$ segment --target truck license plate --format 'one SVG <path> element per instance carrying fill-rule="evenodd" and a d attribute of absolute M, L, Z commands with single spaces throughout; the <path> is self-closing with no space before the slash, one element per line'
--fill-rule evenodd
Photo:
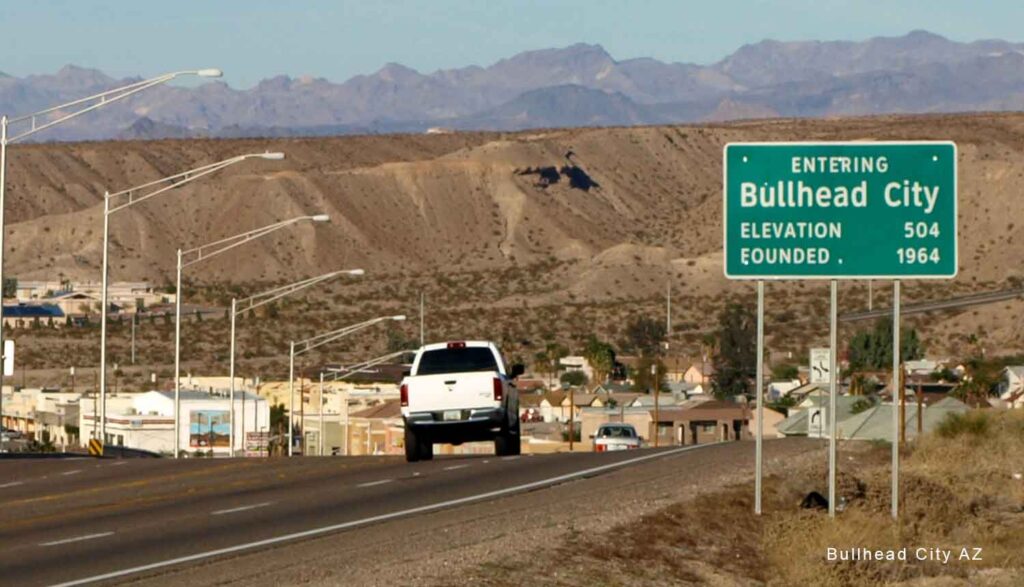
<path fill-rule="evenodd" d="M 443 421 L 450 421 L 461 420 L 461 410 L 449 410 L 443 412 Z"/>

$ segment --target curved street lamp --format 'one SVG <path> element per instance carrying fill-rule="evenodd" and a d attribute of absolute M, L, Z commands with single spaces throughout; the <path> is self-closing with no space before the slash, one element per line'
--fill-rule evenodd
<path fill-rule="evenodd" d="M 5 225 L 5 198 L 7 147 L 9 143 L 13 143 L 92 111 L 124 99 L 150 88 L 166 83 L 178 77 L 189 75 L 211 78 L 223 76 L 221 70 L 213 68 L 190 70 L 169 73 L 116 88 L 32 113 L 11 118 L 5 115 L 0 118 L 0 313 L 2 313 L 3 264 Z M 0 349 L 3 349 L 3 332 L 0 328 Z M 27 128 L 11 133 L 11 126 Z M 2 397 L 0 397 L 0 411 L 2 411 Z M 4 376 L 0 372 L 0 385 Z M 4 441 L 0 436 L 0 448 Z"/>
<path fill-rule="evenodd" d="M 229 395 L 230 411 L 230 438 L 231 454 L 234 455 L 234 418 L 235 368 L 236 318 L 240 314 L 254 309 L 317 284 L 342 275 L 361 276 L 365 273 L 363 269 L 334 271 L 262 292 L 240 300 L 233 298 L 230 313 L 231 322 L 230 330 L 229 374 L 230 382 Z M 245 431 L 245 414 L 244 405 L 245 397 L 243 392 L 242 416 L 241 425 L 243 435 Z"/>
<path fill-rule="evenodd" d="M 406 315 L 394 315 L 374 318 L 360 323 L 317 335 L 298 342 L 294 341 L 290 342 L 289 383 L 289 390 L 290 400 L 288 430 L 288 456 L 293 456 L 294 440 L 293 432 L 294 414 L 295 410 L 294 405 L 295 398 L 294 393 L 294 364 L 296 355 L 305 353 L 319 347 L 381 322 L 390 320 L 397 321 L 402 321 L 406 320 Z"/>
<path fill-rule="evenodd" d="M 266 152 L 240 155 L 170 176 L 117 192 L 104 194 L 103 236 L 101 294 L 101 320 L 100 379 L 99 383 L 101 428 L 100 437 L 105 444 L 106 434 L 106 344 L 108 304 L 108 293 L 109 219 L 110 215 L 156 196 L 181 187 L 230 166 L 252 158 L 271 160 L 284 160 L 284 154 L 279 152 Z M 113 205 L 117 200 L 123 200 Z"/>
<path fill-rule="evenodd" d="M 180 247 L 177 251 L 176 306 L 175 335 L 175 371 L 174 444 L 175 458 L 180 458 L 180 353 L 181 310 L 182 292 L 181 288 L 182 274 L 184 268 L 231 250 L 241 245 L 281 229 L 303 221 L 326 222 L 331 218 L 325 214 L 300 216 L 268 225 L 190 249 L 183 251 Z M 193 257 L 186 261 L 185 257 Z"/>

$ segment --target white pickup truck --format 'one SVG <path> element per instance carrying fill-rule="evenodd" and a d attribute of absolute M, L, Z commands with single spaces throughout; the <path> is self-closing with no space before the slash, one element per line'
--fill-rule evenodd
<path fill-rule="evenodd" d="M 401 411 L 405 426 L 405 452 L 407 461 L 430 460 L 433 456 L 433 443 L 458 443 L 494 440 L 496 454 L 503 456 L 520 454 L 518 396 L 513 380 L 523 373 L 523 366 L 516 364 L 508 371 L 495 343 L 485 341 L 456 341 L 426 345 L 417 351 L 411 370 L 400 385 Z"/>

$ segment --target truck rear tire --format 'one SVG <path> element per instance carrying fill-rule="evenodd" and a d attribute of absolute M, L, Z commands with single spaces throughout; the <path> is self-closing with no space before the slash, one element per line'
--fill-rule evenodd
<path fill-rule="evenodd" d="M 429 438 L 419 438 L 419 459 L 425 461 L 429 461 L 433 459 L 433 444 Z"/>
<path fill-rule="evenodd" d="M 408 424 L 405 426 L 405 434 L 404 439 L 405 447 L 405 454 L 407 462 L 415 462 L 421 460 L 422 450 L 421 443 L 414 432 Z"/>
<path fill-rule="evenodd" d="M 506 430 L 503 430 L 495 439 L 495 454 L 498 456 L 515 456 L 521 454 L 520 429 L 518 419 L 513 426 Z"/>

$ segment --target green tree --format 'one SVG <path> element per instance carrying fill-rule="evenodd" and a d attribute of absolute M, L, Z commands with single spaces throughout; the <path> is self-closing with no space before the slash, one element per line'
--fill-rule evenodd
<path fill-rule="evenodd" d="M 601 341 L 591 334 L 584 348 L 583 355 L 590 365 L 593 370 L 595 379 L 597 383 L 605 383 L 614 366 L 616 354 L 611 344 Z"/>
<path fill-rule="evenodd" d="M 562 383 L 566 383 L 572 386 L 577 387 L 587 383 L 587 377 L 583 371 L 569 371 L 561 374 L 560 380 Z"/>
<path fill-rule="evenodd" d="M 12 298 L 16 297 L 17 293 L 17 288 L 18 282 L 17 278 L 4 278 L 2 286 L 2 293 L 3 297 L 8 298 Z"/>
<path fill-rule="evenodd" d="M 666 335 L 665 324 L 659 320 L 655 320 L 644 316 L 633 319 L 626 327 L 625 334 L 630 347 L 641 356 L 648 357 L 654 356 L 658 353 L 660 345 L 664 340 Z"/>
<path fill-rule="evenodd" d="M 714 393 L 719 398 L 751 393 L 756 375 L 756 319 L 752 310 L 746 305 L 731 302 L 719 313 L 719 328 L 717 334 L 717 352 L 713 358 L 714 374 L 711 379 Z"/>
<path fill-rule="evenodd" d="M 662 362 L 652 357 L 642 357 L 638 362 L 636 368 L 631 371 L 631 379 L 633 380 L 632 391 L 640 393 L 649 393 L 652 389 L 664 391 L 667 387 L 664 383 L 666 372 L 666 367 Z M 652 365 L 656 365 L 656 372 L 652 379 L 651 368 Z"/>
<path fill-rule="evenodd" d="M 852 337 L 848 346 L 848 357 L 850 369 L 854 371 L 864 369 L 878 370 L 891 367 L 893 356 L 892 340 L 893 336 L 893 325 L 891 317 L 879 318 L 872 330 L 860 330 Z M 901 359 L 905 361 L 920 359 L 924 354 L 924 348 L 915 329 L 901 329 Z"/>
<path fill-rule="evenodd" d="M 796 379 L 799 374 L 799 370 L 796 365 L 785 363 L 775 365 L 772 369 L 772 375 L 775 380 L 789 380 Z"/>

